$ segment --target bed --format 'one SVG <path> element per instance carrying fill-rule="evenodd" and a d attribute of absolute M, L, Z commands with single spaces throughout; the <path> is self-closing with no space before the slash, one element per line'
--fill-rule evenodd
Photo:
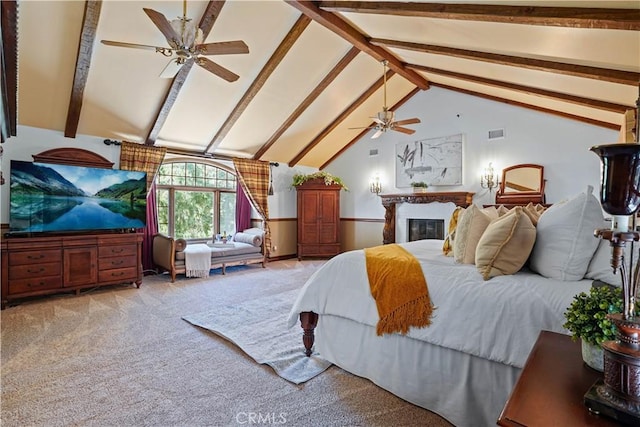
<path fill-rule="evenodd" d="M 353 374 L 367 378 L 383 388 L 410 402 L 435 412 L 457 426 L 482 426 L 495 425 L 500 413 L 541 330 L 569 334 L 563 327 L 564 313 L 576 294 L 589 290 L 595 277 L 585 274 L 587 267 L 600 245 L 589 230 L 603 221 L 599 203 L 579 202 L 581 212 L 576 211 L 576 203 L 556 209 L 550 216 L 555 224 L 539 220 L 538 242 L 549 247 L 537 247 L 543 256 L 559 258 L 556 251 L 571 253 L 565 270 L 582 263 L 582 275 L 576 277 L 546 277 L 525 266 L 513 274 L 500 275 L 485 281 L 475 264 L 460 264 L 452 257 L 443 255 L 443 240 L 424 240 L 399 244 L 419 261 L 435 309 L 430 327 L 411 328 L 406 335 L 396 333 L 377 336 L 378 312 L 368 284 L 364 250 L 345 252 L 331 259 L 314 273 L 303 287 L 289 314 L 289 328 L 301 322 L 304 332 L 303 342 L 309 355 L 312 344 L 323 358 Z M 578 251 L 568 251 L 556 245 L 569 243 L 559 234 L 558 226 L 577 236 L 571 243 Z M 599 260 L 607 264 L 607 248 L 603 246 Z M 583 213 L 590 203 L 591 219 Z M 567 223 L 558 224 L 561 215 Z"/>

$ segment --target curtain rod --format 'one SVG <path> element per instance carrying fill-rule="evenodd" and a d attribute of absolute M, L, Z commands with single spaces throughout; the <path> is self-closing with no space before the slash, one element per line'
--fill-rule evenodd
<path fill-rule="evenodd" d="M 181 155 L 186 155 L 200 158 L 211 159 L 223 160 L 232 161 L 234 157 L 228 156 L 211 154 L 207 153 L 202 153 L 179 149 L 167 148 L 167 153 Z M 105 145 L 113 145 L 120 146 L 121 142 L 116 140 L 106 139 L 103 141 Z M 270 166 L 278 167 L 280 163 L 276 162 L 269 162 Z"/>

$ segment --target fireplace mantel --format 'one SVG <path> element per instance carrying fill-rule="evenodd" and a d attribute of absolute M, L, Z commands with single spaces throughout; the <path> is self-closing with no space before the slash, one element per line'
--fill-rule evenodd
<path fill-rule="evenodd" d="M 472 203 L 472 198 L 475 193 L 471 192 L 425 192 L 421 193 L 397 194 L 391 194 L 381 195 L 382 204 L 385 209 L 385 223 L 383 231 L 383 244 L 395 243 L 395 224 L 396 204 L 401 203 L 428 203 L 437 202 L 446 203 L 451 202 L 458 206 L 467 207 Z"/>

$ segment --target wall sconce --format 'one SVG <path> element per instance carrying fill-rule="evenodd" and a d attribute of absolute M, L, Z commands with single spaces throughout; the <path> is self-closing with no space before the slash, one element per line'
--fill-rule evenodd
<path fill-rule="evenodd" d="M 492 189 L 498 186 L 498 178 L 494 170 L 491 161 L 485 169 L 484 172 L 481 176 L 481 187 L 489 189 L 491 193 Z"/>
<path fill-rule="evenodd" d="M 370 183 L 370 190 L 371 192 L 376 194 L 377 195 L 382 191 L 382 187 L 381 183 L 380 178 L 377 174 L 375 177 L 371 178 Z"/>

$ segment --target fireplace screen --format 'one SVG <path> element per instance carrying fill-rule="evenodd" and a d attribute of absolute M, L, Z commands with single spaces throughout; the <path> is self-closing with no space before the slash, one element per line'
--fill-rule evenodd
<path fill-rule="evenodd" d="M 408 219 L 408 241 L 413 241 L 427 239 L 435 239 L 444 240 L 444 219 Z"/>

